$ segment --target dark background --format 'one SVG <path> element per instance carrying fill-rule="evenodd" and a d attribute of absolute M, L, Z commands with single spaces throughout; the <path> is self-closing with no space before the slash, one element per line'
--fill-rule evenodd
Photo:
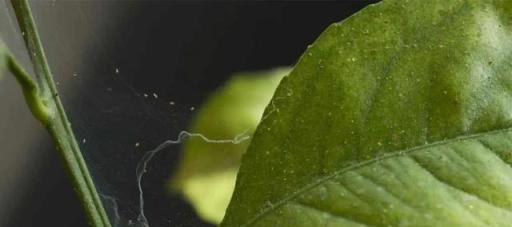
<path fill-rule="evenodd" d="M 330 24 L 342 20 L 373 1 L 307 2 L 198 2 L 86 1 L 72 2 L 48 1 L 32 3 L 46 50 L 61 90 L 64 101 L 79 140 L 87 139 L 81 146 L 101 193 L 116 200 L 120 217 L 117 226 L 126 226 L 129 220 L 136 221 L 138 204 L 135 177 L 135 166 L 145 150 L 149 150 L 165 140 L 175 138 L 180 131 L 186 128 L 194 113 L 189 108 L 199 106 L 206 96 L 228 78 L 231 72 L 266 69 L 278 66 L 293 65 L 305 48 Z M 14 184 L 0 184 L 1 187 L 11 187 L 13 199 L 10 206 L 3 208 L 4 226 L 86 226 L 85 218 L 56 152 L 47 136 L 32 121 L 27 130 L 37 130 L 37 136 L 28 149 L 41 151 L 35 160 L 31 160 L 23 175 L 15 175 L 25 180 L 21 187 Z M 151 226 L 210 226 L 198 219 L 191 208 L 177 195 L 168 195 L 164 186 L 179 157 L 179 146 L 169 151 L 160 153 L 152 160 L 144 181 L 146 213 Z M 4 140 L 11 130 L 5 126 L 0 133 Z M 159 99 L 144 98 L 144 94 L 158 93 Z M 8 29 L 1 29 L 2 33 L 13 32 Z M 175 106 L 169 106 L 168 101 L 176 102 Z M 24 136 L 12 136 L 22 141 Z M 114 207 L 108 201 L 109 212 Z M 139 141 L 140 147 L 132 146 Z"/>

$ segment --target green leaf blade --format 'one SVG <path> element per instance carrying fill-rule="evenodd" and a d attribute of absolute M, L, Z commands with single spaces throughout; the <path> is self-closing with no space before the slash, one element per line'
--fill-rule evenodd
<path fill-rule="evenodd" d="M 289 196 L 299 192 L 308 195 L 307 186 L 340 170 L 376 159 L 389 154 L 463 137 L 510 128 L 512 124 L 512 66 L 510 62 L 512 51 L 510 20 L 512 1 L 424 1 L 414 0 L 406 1 L 388 0 L 368 7 L 342 22 L 329 27 L 305 53 L 289 76 L 282 81 L 274 97 L 275 105 L 267 107 L 266 113 L 273 113 L 259 125 L 247 153 L 243 158 L 233 198 L 222 226 L 274 226 L 264 218 L 258 218 L 267 208 L 284 202 Z M 460 219 L 467 220 L 468 226 L 491 219 L 486 211 L 472 219 L 460 214 L 427 222 L 426 219 L 415 219 L 402 209 L 404 223 L 393 222 L 398 216 L 384 215 L 382 209 L 376 209 L 373 198 L 362 212 L 369 216 L 363 219 L 382 225 L 389 223 L 407 226 L 436 226 L 436 221 L 441 221 L 446 227 Z M 496 171 L 479 165 L 473 160 L 466 169 L 477 168 L 504 183 L 509 178 L 497 178 Z M 287 226 L 301 226 L 287 221 L 292 216 L 279 216 L 278 211 L 264 214 L 282 218 L 271 221 Z M 509 187 L 505 184 L 495 189 L 480 189 L 487 194 L 508 192 Z M 304 217 L 315 211 L 294 214 L 305 223 L 316 219 Z M 351 200 L 330 200 L 331 206 L 351 204 Z M 404 172 L 415 171 L 405 163 L 398 163 L 396 167 Z M 405 188 L 420 195 L 438 190 L 423 186 L 423 192 Z M 313 201 L 337 192 L 319 193 Z M 421 211 L 428 216 L 438 212 L 427 208 Z M 474 174 L 469 173 L 456 179 L 470 179 Z M 407 180 L 417 182 L 420 176 L 412 175 Z M 344 226 L 343 221 L 354 221 L 348 218 L 333 226 Z M 476 148 L 471 152 L 487 152 Z M 497 158 L 489 166 L 500 162 Z M 444 201 L 442 197 L 437 197 L 439 203 Z M 330 216 L 324 216 L 321 220 L 326 221 Z M 354 225 L 367 223 L 357 221 Z M 383 173 L 380 178 L 389 178 Z M 464 184 L 456 180 L 459 186 Z"/>
<path fill-rule="evenodd" d="M 247 224 L 257 226 L 414 226 L 507 226 L 512 220 L 512 179 L 511 156 L 512 136 L 511 129 L 503 130 L 450 140 L 389 154 L 354 166 L 350 166 L 328 176 L 321 178 L 277 204 L 269 204 L 263 212 Z"/>

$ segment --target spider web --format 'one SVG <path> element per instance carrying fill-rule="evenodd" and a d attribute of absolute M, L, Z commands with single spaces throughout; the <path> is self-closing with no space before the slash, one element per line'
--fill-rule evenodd
<path fill-rule="evenodd" d="M 178 195 L 170 194 L 165 187 L 179 160 L 181 148 L 180 143 L 191 137 L 197 137 L 208 143 L 226 143 L 236 145 L 248 138 L 244 131 L 234 138 L 209 138 L 198 132 L 188 131 L 192 119 L 208 95 L 225 82 L 233 72 L 268 69 L 283 65 L 291 65 L 327 25 L 348 15 L 371 2 L 355 3 L 306 3 L 291 7 L 286 4 L 268 4 L 255 2 L 247 5 L 228 3 L 219 4 L 175 2 L 171 3 L 134 1 L 33 1 L 32 6 L 35 19 L 63 102 L 98 190 L 114 226 L 211 226 L 198 218 L 191 207 Z M 0 2 L 0 37 L 33 75 L 17 24 L 7 1 Z M 38 140 L 34 139 L 31 143 L 38 145 Z M 42 134 L 35 137 L 45 138 Z"/>

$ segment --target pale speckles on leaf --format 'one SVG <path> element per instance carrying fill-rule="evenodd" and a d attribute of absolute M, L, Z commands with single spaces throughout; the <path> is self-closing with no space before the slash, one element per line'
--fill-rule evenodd
<path fill-rule="evenodd" d="M 292 89 L 297 95 L 279 101 L 280 114 L 270 115 L 258 128 L 240 170 L 237 188 L 221 227 L 250 226 L 323 226 L 337 219 L 374 226 L 510 226 L 512 215 L 502 207 L 512 208 L 512 176 L 510 146 L 512 139 L 511 88 L 505 84 L 512 84 L 512 66 L 505 56 L 512 56 L 512 28 L 503 22 L 512 15 L 512 1 L 414 0 L 384 0 L 355 14 L 344 21 L 329 27 L 307 50 L 292 72 L 276 91 L 276 97 L 286 96 L 286 91 Z M 300 201 L 314 209 L 294 209 L 293 201 Z M 352 226 L 335 222 L 332 226 Z"/>
<path fill-rule="evenodd" d="M 347 58 L 347 61 L 354 62 L 358 59 L 354 57 L 349 57 L 351 58 Z"/>

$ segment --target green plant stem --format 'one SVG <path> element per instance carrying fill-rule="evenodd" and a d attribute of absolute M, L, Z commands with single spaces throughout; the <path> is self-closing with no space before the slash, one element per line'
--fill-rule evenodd
<path fill-rule="evenodd" d="M 15 77 L 22 88 L 23 93 L 26 101 L 34 117 L 45 124 L 47 123 L 50 117 L 51 112 L 40 95 L 39 89 L 36 83 L 32 79 L 14 59 L 10 54 L 7 58 L 7 64 L 10 72 L 12 72 Z"/>
<path fill-rule="evenodd" d="M 59 97 L 39 36 L 37 32 L 30 8 L 27 0 L 11 0 L 11 2 L 31 58 L 36 76 L 37 82 L 33 81 L 13 59 L 12 57 L 8 57 L 8 64 L 10 71 L 14 74 L 22 88 L 28 105 L 36 118 L 47 128 L 53 139 L 68 171 L 71 176 L 74 187 L 83 205 L 92 226 L 101 227 L 106 227 L 111 226 L 108 218 L 85 162 Z"/>

